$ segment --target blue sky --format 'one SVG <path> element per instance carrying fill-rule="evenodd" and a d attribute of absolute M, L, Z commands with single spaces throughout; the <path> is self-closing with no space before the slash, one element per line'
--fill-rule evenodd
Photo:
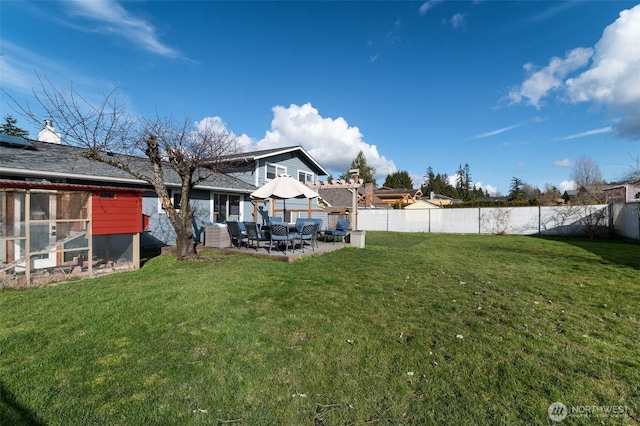
<path fill-rule="evenodd" d="M 32 101 L 32 88 L 38 88 L 36 71 L 63 89 L 72 85 L 90 99 L 97 99 L 117 86 L 132 110 L 152 117 L 156 113 L 218 124 L 237 134 L 245 150 L 300 144 L 336 176 L 347 170 L 352 159 L 362 150 L 369 164 L 376 168 L 379 185 L 390 172 L 407 170 L 419 186 L 428 167 L 453 177 L 459 165 L 469 164 L 473 182 L 493 193 L 507 194 L 513 176 L 542 189 L 547 184 L 568 189 L 572 164 L 583 154 L 596 162 L 609 182 L 623 177 L 640 153 L 640 6 L 638 2 L 616 1 L 353 1 L 299 2 L 281 1 L 241 2 L 193 1 L 27 1 L 0 2 L 2 115 L 13 114 L 34 138 L 39 130 L 10 108 L 6 93 L 21 102 Z"/>

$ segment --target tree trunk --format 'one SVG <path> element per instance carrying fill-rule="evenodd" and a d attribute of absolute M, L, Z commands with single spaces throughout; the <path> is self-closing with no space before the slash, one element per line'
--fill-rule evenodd
<path fill-rule="evenodd" d="M 190 231 L 188 236 L 183 233 L 177 233 L 176 238 L 177 259 L 181 260 L 187 258 L 194 258 L 197 254 L 195 246 L 195 242 L 193 236 Z"/>
<path fill-rule="evenodd" d="M 175 219 L 174 228 L 176 232 L 176 240 L 177 258 L 180 260 L 187 258 L 192 258 L 196 257 L 196 246 L 194 238 L 192 220 L 192 215 L 187 213 L 180 212 L 180 214 L 175 215 Z"/>

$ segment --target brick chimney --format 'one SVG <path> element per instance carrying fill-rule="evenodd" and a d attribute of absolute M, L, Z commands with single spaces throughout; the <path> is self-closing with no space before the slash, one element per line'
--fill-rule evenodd
<path fill-rule="evenodd" d="M 374 188 L 373 183 L 370 182 L 365 184 L 365 195 L 365 206 L 369 206 L 372 205 L 373 190 Z"/>

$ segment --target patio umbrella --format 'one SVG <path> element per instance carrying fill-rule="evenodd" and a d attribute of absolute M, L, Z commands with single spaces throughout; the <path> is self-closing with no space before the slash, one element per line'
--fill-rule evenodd
<path fill-rule="evenodd" d="M 265 199 L 267 198 L 282 199 L 284 202 L 284 215 L 286 218 L 286 200 L 292 198 L 314 198 L 318 196 L 318 194 L 300 182 L 290 176 L 282 173 L 249 195 L 253 198 Z"/>

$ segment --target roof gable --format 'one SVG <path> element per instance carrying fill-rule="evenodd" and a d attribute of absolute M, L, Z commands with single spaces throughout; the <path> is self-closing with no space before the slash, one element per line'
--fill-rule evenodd
<path fill-rule="evenodd" d="M 320 176 L 328 176 L 329 174 L 327 170 L 323 167 L 305 150 L 300 146 L 290 146 L 286 147 L 283 147 L 247 152 L 230 155 L 222 157 L 221 161 L 234 163 L 249 162 L 254 162 L 260 160 L 266 159 L 280 155 L 290 153 L 297 153 L 306 160 L 316 169 L 315 172 Z"/>

